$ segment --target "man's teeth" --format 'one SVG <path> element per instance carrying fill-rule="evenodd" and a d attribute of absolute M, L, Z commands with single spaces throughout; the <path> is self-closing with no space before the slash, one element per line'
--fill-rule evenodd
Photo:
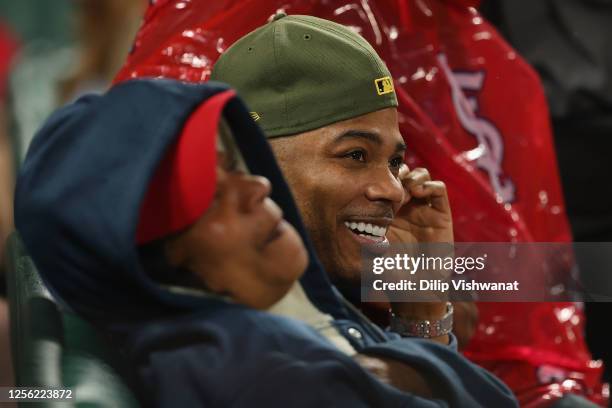
<path fill-rule="evenodd" d="M 351 230 L 356 233 L 363 232 L 375 236 L 380 237 L 384 237 L 386 233 L 387 229 L 384 227 L 382 227 L 368 223 L 360 222 L 359 223 L 353 222 L 345 222 L 345 226 Z M 362 235 L 364 234 L 359 234 Z"/>

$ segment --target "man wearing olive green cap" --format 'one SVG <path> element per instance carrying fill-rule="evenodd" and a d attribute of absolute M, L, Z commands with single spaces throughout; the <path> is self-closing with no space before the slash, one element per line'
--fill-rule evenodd
<path fill-rule="evenodd" d="M 432 181 L 426 169 L 409 170 L 402 160 L 406 148 L 399 130 L 397 111 L 398 104 L 391 75 L 384 63 L 365 39 L 344 26 L 311 16 L 277 14 L 272 21 L 241 38 L 221 56 L 214 68 L 211 79 L 225 82 L 236 88 L 252 110 L 251 116 L 265 131 L 295 197 L 320 259 L 333 280 L 340 287 L 359 287 L 362 244 L 374 244 L 384 250 L 390 243 L 453 242 L 451 213 L 445 186 L 441 181 Z M 433 326 L 449 328 L 453 309 L 442 303 L 407 303 L 392 305 L 395 318 L 404 323 L 431 323 L 430 338 L 448 344 L 448 329 L 435 331 Z M 401 334 L 418 336 L 424 333 L 405 332 Z"/>

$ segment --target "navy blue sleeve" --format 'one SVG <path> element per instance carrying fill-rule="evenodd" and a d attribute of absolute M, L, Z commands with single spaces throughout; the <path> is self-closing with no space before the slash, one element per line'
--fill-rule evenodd
<path fill-rule="evenodd" d="M 282 352 L 267 352 L 257 357 L 233 361 L 224 367 L 205 369 L 209 359 L 215 359 L 213 347 L 200 346 L 187 350 L 152 353 L 149 366 L 141 368 L 141 373 L 147 380 L 146 388 L 153 391 L 155 406 L 164 407 L 188 406 L 249 407 L 329 407 L 333 406 L 348 407 L 417 407 L 428 408 L 449 406 L 442 401 L 428 400 L 401 392 L 377 380 L 349 360 L 342 361 L 332 354 L 311 355 L 303 360 Z"/>

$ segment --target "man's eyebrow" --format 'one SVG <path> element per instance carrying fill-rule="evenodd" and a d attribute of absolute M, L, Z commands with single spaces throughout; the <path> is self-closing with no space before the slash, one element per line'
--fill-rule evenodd
<path fill-rule="evenodd" d="M 334 143 L 339 143 L 345 140 L 350 139 L 365 139 L 379 146 L 383 144 L 382 137 L 377 133 L 367 131 L 355 130 L 350 130 L 345 132 L 339 136 L 334 140 Z M 402 153 L 406 151 L 407 147 L 404 142 L 398 142 L 395 149 L 395 153 Z"/>
<path fill-rule="evenodd" d="M 355 130 L 350 130 L 343 133 L 334 140 L 334 143 L 339 143 L 345 140 L 350 139 L 365 139 L 378 145 L 382 145 L 383 143 L 381 136 L 377 133 L 367 131 Z"/>
<path fill-rule="evenodd" d="M 407 150 L 407 145 L 403 142 L 398 142 L 396 145 L 395 152 L 404 154 Z"/>

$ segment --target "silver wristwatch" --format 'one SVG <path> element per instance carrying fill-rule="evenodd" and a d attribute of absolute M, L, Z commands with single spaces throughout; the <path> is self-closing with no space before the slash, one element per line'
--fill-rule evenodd
<path fill-rule="evenodd" d="M 391 310 L 390 315 L 390 330 L 399 334 L 404 337 L 411 337 L 430 338 L 437 337 L 449 334 L 452 330 L 453 326 L 453 308 L 452 303 L 447 302 L 447 310 L 444 316 L 439 320 L 414 320 L 395 315 Z"/>

